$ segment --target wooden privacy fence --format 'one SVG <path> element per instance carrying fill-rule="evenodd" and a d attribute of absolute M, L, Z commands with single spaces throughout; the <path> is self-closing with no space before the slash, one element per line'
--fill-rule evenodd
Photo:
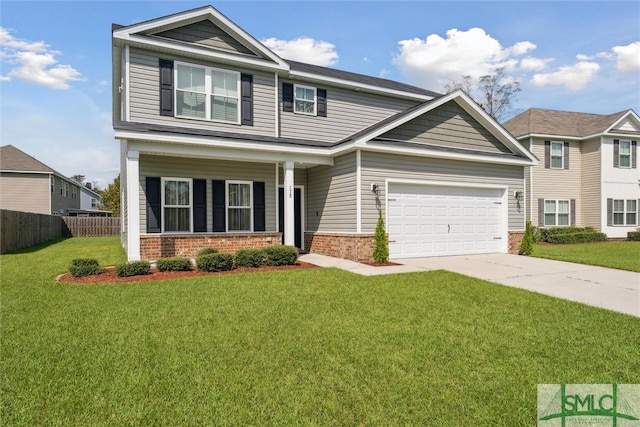
<path fill-rule="evenodd" d="M 56 216 L 41 214 L 6 210 L 2 209 L 0 213 L 0 253 L 10 252 L 62 237 L 91 237 L 120 235 L 120 218 L 102 217 L 74 217 Z"/>

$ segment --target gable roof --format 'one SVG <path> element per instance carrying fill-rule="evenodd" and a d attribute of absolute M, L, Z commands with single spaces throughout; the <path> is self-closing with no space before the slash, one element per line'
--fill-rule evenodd
<path fill-rule="evenodd" d="M 11 145 L 7 145 L 0 147 L 0 171 L 25 172 L 46 173 L 53 174 L 57 174 L 57 172 L 38 160 Z"/>
<path fill-rule="evenodd" d="M 533 135 L 549 135 L 582 138 L 612 131 L 613 126 L 627 116 L 637 116 L 631 109 L 607 115 L 532 108 L 502 124 L 505 128 L 517 138 Z M 625 131 L 615 131 L 624 133 Z"/>

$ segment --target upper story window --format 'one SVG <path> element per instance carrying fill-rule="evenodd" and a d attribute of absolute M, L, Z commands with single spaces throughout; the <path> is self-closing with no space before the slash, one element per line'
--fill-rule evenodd
<path fill-rule="evenodd" d="M 624 168 L 631 168 L 631 141 L 620 140 L 619 145 L 619 167 Z"/>
<path fill-rule="evenodd" d="M 240 120 L 239 107 L 240 83 L 240 73 L 221 69 L 178 63 L 176 69 L 176 117 L 194 118 L 239 124 Z"/>
<path fill-rule="evenodd" d="M 294 85 L 294 91 L 295 97 L 294 102 L 295 108 L 295 112 L 305 114 L 316 115 L 316 88 L 304 86 Z"/>
<path fill-rule="evenodd" d="M 97 200 L 95 198 L 91 198 L 91 208 L 96 208 L 97 206 Z"/>
<path fill-rule="evenodd" d="M 564 142 L 557 142 L 551 141 L 550 163 L 550 167 L 556 169 L 563 169 L 564 167 L 563 158 L 564 160 Z"/>

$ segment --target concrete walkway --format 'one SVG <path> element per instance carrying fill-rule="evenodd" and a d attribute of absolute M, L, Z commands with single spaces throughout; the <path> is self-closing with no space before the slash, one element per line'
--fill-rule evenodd
<path fill-rule="evenodd" d="M 373 275 L 425 271 L 442 269 L 478 278 L 492 282 L 536 292 L 640 317 L 640 273 L 612 269 L 530 257 L 504 254 L 493 254 L 401 259 L 391 260 L 399 265 L 395 266 L 375 267 L 351 261 L 314 254 L 301 255 L 300 260 L 324 267 L 334 267 L 365 275 Z"/>

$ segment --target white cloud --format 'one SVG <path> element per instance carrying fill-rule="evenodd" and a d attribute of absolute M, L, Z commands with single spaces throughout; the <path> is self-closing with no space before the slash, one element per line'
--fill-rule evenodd
<path fill-rule="evenodd" d="M 534 86 L 540 87 L 552 85 L 556 85 L 563 86 L 566 90 L 575 91 L 582 89 L 590 82 L 595 79 L 596 75 L 600 68 L 598 64 L 594 62 L 581 61 L 571 66 L 565 66 L 554 72 L 536 74 L 532 77 L 531 82 Z"/>
<path fill-rule="evenodd" d="M 640 41 L 624 46 L 616 46 L 612 48 L 614 54 L 616 59 L 616 67 L 618 71 L 625 72 L 640 70 Z"/>
<path fill-rule="evenodd" d="M 12 78 L 18 78 L 29 82 L 46 86 L 53 89 L 66 89 L 70 87 L 69 82 L 82 80 L 82 74 L 69 65 L 58 64 L 56 57 L 60 52 L 50 49 L 48 45 L 42 41 L 34 42 L 16 39 L 5 29 L 0 26 L 0 57 L 7 63 L 12 65 L 11 69 L 7 75 L 1 76 L 1 80 L 8 81 Z"/>
<path fill-rule="evenodd" d="M 328 66 L 336 64 L 338 60 L 338 55 L 335 49 L 335 45 L 328 42 L 315 40 L 307 37 L 302 37 L 292 40 L 281 40 L 274 38 L 270 38 L 262 41 L 263 44 L 283 58 L 321 66 Z"/>
<path fill-rule="evenodd" d="M 460 80 L 464 75 L 469 75 L 474 79 L 487 74 L 498 67 L 504 67 L 508 70 L 513 69 L 517 66 L 518 62 L 513 56 L 521 55 L 535 49 L 536 45 L 527 41 L 516 42 L 513 46 L 504 48 L 499 41 L 489 35 L 481 28 L 472 28 L 467 31 L 461 31 L 455 28 L 446 32 L 446 39 L 436 34 L 431 34 L 424 40 L 417 38 L 399 41 L 400 53 L 395 56 L 394 63 L 408 79 L 417 84 L 434 89 L 441 87 L 453 80 Z"/>
<path fill-rule="evenodd" d="M 551 58 L 546 58 L 542 59 L 542 58 L 527 57 L 520 60 L 520 69 L 528 71 L 541 71 L 545 69 L 548 63 L 552 62 L 554 60 Z"/>

